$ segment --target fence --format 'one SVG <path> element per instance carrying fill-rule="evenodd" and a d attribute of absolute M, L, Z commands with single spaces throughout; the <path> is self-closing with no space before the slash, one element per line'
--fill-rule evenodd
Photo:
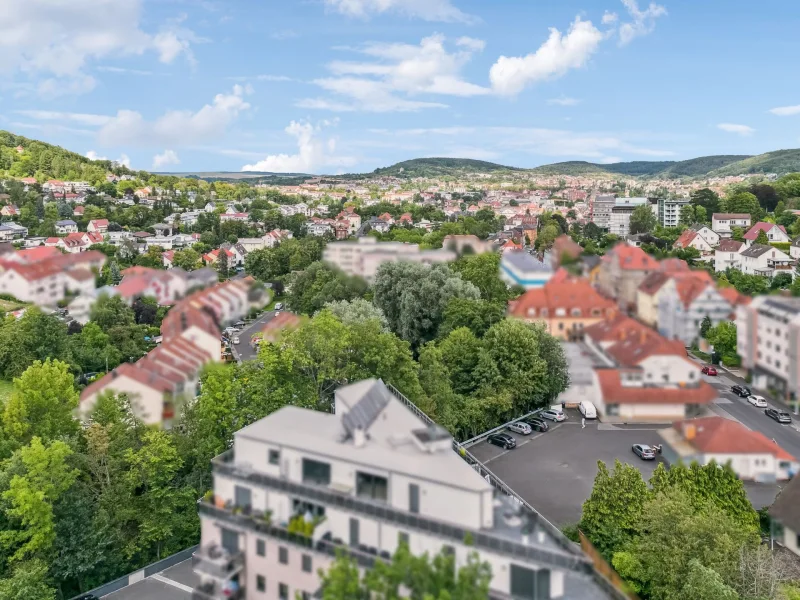
<path fill-rule="evenodd" d="M 147 566 L 138 570 L 79 595 L 71 600 L 75 600 L 86 594 L 92 594 L 100 598 L 127 587 L 148 577 L 163 571 L 168 568 L 186 560 L 190 559 L 199 546 L 193 546 Z"/>

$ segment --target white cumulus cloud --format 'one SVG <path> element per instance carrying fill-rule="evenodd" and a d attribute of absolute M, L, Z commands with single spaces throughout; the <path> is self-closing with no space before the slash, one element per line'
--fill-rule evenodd
<path fill-rule="evenodd" d="M 119 156 L 121 157 L 112 162 L 114 162 L 125 167 L 130 168 L 131 163 L 130 158 L 124 153 Z M 85 156 L 91 160 L 110 160 L 104 156 L 100 156 L 97 152 L 93 150 L 89 150 Z"/>
<path fill-rule="evenodd" d="M 547 101 L 547 103 L 552 105 L 569 106 L 574 106 L 580 103 L 582 101 L 576 98 L 566 97 L 562 97 L 556 98 L 552 98 Z"/>
<path fill-rule="evenodd" d="M 364 18 L 385 13 L 397 13 L 409 17 L 418 18 L 428 21 L 457 22 L 468 23 L 475 22 L 475 18 L 462 12 L 448 0 L 325 0 L 325 4 L 333 10 L 351 17 Z"/>
<path fill-rule="evenodd" d="M 637 0 L 622 0 L 622 1 L 632 21 L 622 22 L 619 27 L 619 33 L 620 45 L 625 45 L 631 42 L 634 38 L 646 35 L 652 32 L 655 28 L 656 19 L 667 14 L 667 9 L 663 6 L 652 2 L 643 10 L 639 8 Z"/>
<path fill-rule="evenodd" d="M 728 132 L 737 134 L 743 136 L 748 136 L 752 135 L 755 131 L 755 129 L 749 126 L 741 124 L 725 123 L 721 123 L 717 125 L 717 129 Z"/>
<path fill-rule="evenodd" d="M 160 169 L 166 166 L 180 164 L 180 160 L 176 152 L 167 148 L 162 154 L 156 154 L 153 158 L 153 169 L 155 170 Z"/>
<path fill-rule="evenodd" d="M 795 115 L 800 114 L 800 105 L 794 105 L 790 106 L 777 107 L 769 110 L 769 112 L 775 115 L 780 116 L 791 116 Z"/>
<path fill-rule="evenodd" d="M 505 95 L 515 95 L 522 91 L 527 85 L 562 76 L 570 70 L 583 67 L 597 50 L 604 38 L 604 34 L 589 21 L 585 21 L 577 17 L 565 35 L 556 28 L 550 28 L 550 36 L 535 52 L 522 57 L 511 57 L 501 56 L 490 69 L 490 78 L 493 88 L 497 93 Z"/>
<path fill-rule="evenodd" d="M 336 155 L 336 138 L 320 139 L 319 135 L 324 127 L 333 124 L 327 121 L 315 126 L 308 122 L 301 122 L 293 121 L 284 129 L 287 134 L 295 139 L 298 150 L 296 154 L 281 154 L 269 155 L 256 163 L 243 166 L 241 171 L 254 171 L 284 173 L 313 173 L 322 168 L 341 167 L 355 164 L 355 158 Z"/>

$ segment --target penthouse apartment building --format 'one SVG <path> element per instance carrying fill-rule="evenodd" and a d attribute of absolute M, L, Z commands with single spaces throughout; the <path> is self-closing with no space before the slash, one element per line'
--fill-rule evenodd
<path fill-rule="evenodd" d="M 398 242 L 378 242 L 374 237 L 368 236 L 360 238 L 356 241 L 346 241 L 331 243 L 327 245 L 323 253 L 323 260 L 336 266 L 349 275 L 357 275 L 363 277 L 369 282 L 373 281 L 379 267 L 382 263 L 405 261 L 426 264 L 445 263 L 457 259 L 457 252 L 445 249 L 431 250 L 421 250 L 418 244 L 409 244 Z"/>
<path fill-rule="evenodd" d="M 583 552 L 509 490 L 464 449 L 454 452 L 453 439 L 392 388 L 373 378 L 339 388 L 335 394 L 334 414 L 288 406 L 236 432 L 231 450 L 213 459 L 214 494 L 200 501 L 201 543 L 194 557 L 195 570 L 202 580 L 195 596 L 275 600 L 321 597 L 319 570 L 328 568 L 338 551 L 346 551 L 364 570 L 379 560 L 388 561 L 404 541 L 414 555 L 452 553 L 457 568 L 466 564 L 469 554 L 475 552 L 492 567 L 491 598 L 590 600 L 624 597 L 597 573 Z"/>

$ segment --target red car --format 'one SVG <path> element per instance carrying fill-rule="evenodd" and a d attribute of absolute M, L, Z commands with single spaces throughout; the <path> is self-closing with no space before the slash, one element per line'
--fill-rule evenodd
<path fill-rule="evenodd" d="M 702 369 L 702 373 L 711 376 L 717 376 L 718 374 L 717 370 L 712 366 L 704 366 Z"/>

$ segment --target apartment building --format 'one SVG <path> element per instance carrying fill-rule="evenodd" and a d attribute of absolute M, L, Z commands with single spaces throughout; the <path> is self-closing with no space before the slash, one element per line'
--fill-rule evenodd
<path fill-rule="evenodd" d="M 657 214 L 659 223 L 664 227 L 677 227 L 680 223 L 680 212 L 682 207 L 690 204 L 690 198 L 659 198 L 657 201 Z"/>
<path fill-rule="evenodd" d="M 722 272 L 729 268 L 737 270 L 741 270 L 742 259 L 740 254 L 745 248 L 744 242 L 737 241 L 729 238 L 727 239 L 722 239 L 719 244 L 715 249 L 714 254 L 714 260 L 715 272 Z"/>
<path fill-rule="evenodd" d="M 373 236 L 366 236 L 354 241 L 346 241 L 327 244 L 323 254 L 323 260 L 332 264 L 348 274 L 364 277 L 368 281 L 373 281 L 379 267 L 386 262 L 395 262 L 404 261 L 431 264 L 450 262 L 457 258 L 457 254 L 453 251 L 444 249 L 434 250 L 421 250 L 417 244 L 407 244 L 399 242 L 378 242 Z"/>
<path fill-rule="evenodd" d="M 369 379 L 337 389 L 333 414 L 287 406 L 235 433 L 232 449 L 212 460 L 214 493 L 200 501 L 201 543 L 193 562 L 202 582 L 196 592 L 212 599 L 226 589 L 230 598 L 275 600 L 321 597 L 319 570 L 328 568 L 337 551 L 346 550 L 364 570 L 379 560 L 388 561 L 401 543 L 406 543 L 413 554 L 448 552 L 454 556 L 456 568 L 465 565 L 469 554 L 475 552 L 492 567 L 491 598 L 549 599 L 599 599 L 618 596 L 592 568 L 587 558 L 552 526 L 505 487 L 476 462 L 470 465 L 455 452 L 452 437 L 380 380 Z M 305 534 L 289 533 L 301 525 Z M 474 458 L 464 449 L 465 458 Z"/>
<path fill-rule="evenodd" d="M 520 249 L 506 251 L 502 251 L 500 266 L 500 277 L 509 285 L 520 285 L 527 290 L 543 286 L 548 282 L 553 275 L 552 254 L 542 256 L 534 255 Z M 509 240 L 507 244 L 514 243 Z"/>
<path fill-rule="evenodd" d="M 611 210 L 609 225 L 609 233 L 625 238 L 630 234 L 630 220 L 634 210 L 640 206 L 650 206 L 650 202 L 648 198 L 635 198 L 616 198 L 614 205 Z"/>
<path fill-rule="evenodd" d="M 591 219 L 594 224 L 603 229 L 608 229 L 611 221 L 611 211 L 615 204 L 616 200 L 615 195 L 597 195 L 592 204 L 592 210 Z"/>
<path fill-rule="evenodd" d="M 636 305 L 638 288 L 647 276 L 652 272 L 661 270 L 658 261 L 647 254 L 640 248 L 631 246 L 624 242 L 620 242 L 602 257 L 597 275 L 596 284 L 600 291 L 608 297 L 616 299 L 619 305 L 625 310 L 634 309 Z"/>
<path fill-rule="evenodd" d="M 737 327 L 737 352 L 742 361 L 742 367 L 748 371 L 752 378 L 752 387 L 763 390 L 774 390 L 791 402 L 796 400 L 800 391 L 800 298 L 777 296 L 757 296 L 748 304 L 742 304 L 737 307 L 736 323 Z"/>
<path fill-rule="evenodd" d="M 744 229 L 749 228 L 751 221 L 751 216 L 746 213 L 714 213 L 712 216 L 712 230 L 717 233 L 722 237 L 727 238 L 731 237 L 733 232 L 733 228 L 738 227 Z"/>
<path fill-rule="evenodd" d="M 723 321 L 729 321 L 735 311 L 735 307 L 719 292 L 707 273 L 694 277 L 675 277 L 664 288 L 659 296 L 658 317 L 657 325 L 659 333 L 669 339 L 679 340 L 688 347 L 700 339 L 700 328 L 705 317 L 709 317 L 713 326 Z"/>

